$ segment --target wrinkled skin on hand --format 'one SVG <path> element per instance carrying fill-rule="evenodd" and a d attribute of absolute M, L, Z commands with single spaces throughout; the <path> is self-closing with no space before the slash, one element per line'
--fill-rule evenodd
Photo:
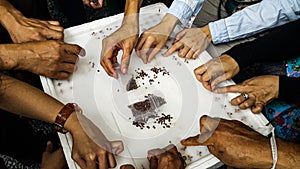
<path fill-rule="evenodd" d="M 180 153 L 178 152 L 176 147 L 172 144 L 171 144 L 164 148 L 160 148 L 151 150 L 148 151 L 148 159 L 150 163 L 150 169 L 181 169 L 185 168 L 185 162 Z"/>
<path fill-rule="evenodd" d="M 16 13 L 18 14 L 12 15 L 12 20 L 5 25 L 10 35 L 10 36 L 14 43 L 19 43 L 37 41 L 42 41 L 50 39 L 61 40 L 63 39 L 63 33 L 64 29 L 60 25 L 58 21 L 45 21 L 31 18 L 27 18 L 20 14 L 20 13 Z"/>
<path fill-rule="evenodd" d="M 217 58 L 214 58 L 210 60 L 206 63 L 198 67 L 194 70 L 194 73 L 198 81 L 200 81 L 204 87 L 208 90 L 212 91 L 218 84 L 235 76 L 240 71 L 239 67 L 237 63 L 233 58 L 228 55 L 223 55 Z"/>
<path fill-rule="evenodd" d="M 83 3 L 88 6 L 94 9 L 98 9 L 102 8 L 103 4 L 103 0 L 83 0 Z"/>
<path fill-rule="evenodd" d="M 121 27 L 115 32 L 108 37 L 103 40 L 102 45 L 101 58 L 100 63 L 101 65 L 109 76 L 116 78 L 118 78 L 118 75 L 115 69 L 119 64 L 117 60 L 118 51 L 123 50 L 123 53 L 121 61 L 121 68 L 120 68 L 122 73 L 125 74 L 127 73 L 129 64 L 130 62 L 130 57 L 134 47 L 138 39 L 138 32 L 139 32 L 137 27 L 134 23 L 132 24 L 125 21 Z"/>
<path fill-rule="evenodd" d="M 116 166 L 116 162 L 114 154 L 120 154 L 124 149 L 122 141 L 108 141 L 107 139 L 100 129 L 96 126 L 88 119 L 84 116 L 78 113 L 77 112 L 77 117 L 81 125 L 77 126 L 75 129 L 70 131 L 72 135 L 73 139 L 72 157 L 82 169 L 92 169 L 96 168 L 103 169 L 113 168 Z M 112 152 L 114 148 L 115 152 Z"/>
<path fill-rule="evenodd" d="M 245 93 L 249 95 L 249 97 L 247 100 L 241 95 L 238 96 L 231 100 L 231 104 L 234 105 L 239 106 L 239 108 L 244 109 L 251 108 L 252 113 L 260 113 L 262 110 L 265 104 L 266 104 L 277 98 L 278 98 L 279 90 L 279 78 L 278 76 L 270 75 L 263 75 L 265 76 L 260 76 L 254 77 L 236 85 L 233 85 L 215 89 L 214 92 L 219 93 L 225 93 L 229 92 L 238 93 Z"/>
<path fill-rule="evenodd" d="M 229 120 L 214 118 L 203 116 L 200 120 L 200 133 L 199 135 L 182 140 L 181 143 L 186 146 L 207 146 L 210 152 L 219 159 L 226 165 L 238 168 L 271 168 L 272 164 L 272 159 L 270 146 L 269 139 L 255 131 L 241 122 L 234 120 Z"/>
<path fill-rule="evenodd" d="M 176 51 L 178 51 L 178 56 L 181 57 L 189 59 L 196 59 L 202 52 L 206 50 L 207 47 L 210 43 L 210 41 L 205 33 L 202 32 L 200 28 L 189 28 L 191 29 L 187 29 L 183 30 L 176 35 L 176 38 L 173 44 L 164 55 L 168 56 L 175 52 Z"/>
<path fill-rule="evenodd" d="M 176 17 L 170 14 L 166 14 L 160 23 L 142 33 L 135 48 L 136 51 L 138 56 L 142 59 L 145 64 L 151 62 L 151 61 L 156 55 L 164 46 L 168 40 L 168 39 L 174 28 L 178 20 Z"/>
<path fill-rule="evenodd" d="M 58 79 L 65 79 L 69 77 L 73 73 L 75 69 L 75 65 L 78 59 L 78 55 L 85 55 L 85 51 L 78 45 L 68 44 L 60 41 L 56 41 L 52 40 L 53 41 L 31 42 L 19 44 L 13 44 L 5 45 L 6 50 L 9 55 L 17 57 L 10 57 L 3 61 L 4 62 L 11 63 L 11 67 L 7 67 L 7 69 L 14 69 L 25 70 L 41 75 L 51 78 Z"/>

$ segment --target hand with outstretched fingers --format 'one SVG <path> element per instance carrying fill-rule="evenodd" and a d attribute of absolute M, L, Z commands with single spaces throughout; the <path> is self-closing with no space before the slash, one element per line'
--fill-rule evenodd
<path fill-rule="evenodd" d="M 263 109 L 264 106 L 269 103 L 273 100 L 277 98 L 278 98 L 279 90 L 279 76 L 271 75 L 263 75 L 265 76 L 260 76 L 254 77 L 236 85 L 232 85 L 220 88 L 216 88 L 213 92 L 218 93 L 226 93 L 231 92 L 236 93 L 240 93 L 242 94 L 232 99 L 231 102 L 232 105 L 239 106 L 239 108 L 244 109 L 251 108 L 252 113 L 260 113 Z M 247 94 L 248 98 L 244 98 L 243 94 Z"/>
<path fill-rule="evenodd" d="M 160 23 L 146 31 L 142 33 L 142 34 L 139 38 L 138 42 L 135 48 L 136 51 L 138 56 L 142 59 L 145 64 L 151 62 L 151 61 L 156 55 L 165 45 L 168 40 L 170 35 L 172 32 L 178 21 L 178 18 L 170 14 L 166 14 Z"/>

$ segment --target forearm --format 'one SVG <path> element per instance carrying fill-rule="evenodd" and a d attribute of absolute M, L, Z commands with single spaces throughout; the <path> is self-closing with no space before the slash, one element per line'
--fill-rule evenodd
<path fill-rule="evenodd" d="M 0 75 L 0 92 L 1 90 L 0 97 L 0 107 L 3 109 L 16 114 L 48 122 L 54 122 L 57 114 L 61 110 L 64 105 L 50 96 L 39 90 L 23 82 L 10 77 L 5 75 Z"/>
<path fill-rule="evenodd" d="M 5 44 L 1 44 L 0 47 L 0 70 L 11 70 L 16 68 L 17 66 L 18 58 L 13 54 L 17 54 L 19 52 L 13 52 L 17 50 L 10 50 L 15 48 L 13 48 L 14 45 Z"/>
<path fill-rule="evenodd" d="M 24 43 L 20 44 L 0 44 L 0 70 L 26 70 L 26 60 L 28 63 L 29 56 L 36 55 L 34 52 L 32 46 L 35 44 L 29 43 Z"/>
<path fill-rule="evenodd" d="M 161 31 L 165 31 L 169 33 L 170 34 L 172 32 L 176 25 L 179 21 L 179 19 L 175 16 L 171 14 L 166 14 L 163 18 L 160 23 L 163 27 L 163 30 Z"/>
<path fill-rule="evenodd" d="M 15 8 L 8 2 L 10 1 L 4 0 L 0 0 L 0 22 L 8 31 L 11 28 L 15 20 L 15 16 L 23 16 L 22 13 Z"/>
<path fill-rule="evenodd" d="M 278 158 L 278 162 L 277 163 L 276 168 L 281 169 L 290 169 L 299 168 L 300 164 L 300 153 L 299 155 L 300 149 L 300 144 L 291 142 L 288 142 L 281 139 L 277 139 Z"/>
<path fill-rule="evenodd" d="M 139 13 L 141 5 L 143 1 L 141 0 L 126 0 L 124 16 L 122 23 L 122 25 L 131 25 L 129 26 L 135 29 L 134 32 L 138 32 L 139 26 Z"/>
<path fill-rule="evenodd" d="M 124 16 L 126 16 L 134 14 L 138 14 L 140 10 L 141 5 L 143 1 L 144 0 L 126 0 L 125 9 Z"/>

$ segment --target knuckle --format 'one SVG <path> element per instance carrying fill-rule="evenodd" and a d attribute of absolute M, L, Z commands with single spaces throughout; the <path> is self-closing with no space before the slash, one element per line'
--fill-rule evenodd
<path fill-rule="evenodd" d="M 149 35 L 146 39 L 146 40 L 151 42 L 155 41 L 155 37 L 153 35 Z"/>

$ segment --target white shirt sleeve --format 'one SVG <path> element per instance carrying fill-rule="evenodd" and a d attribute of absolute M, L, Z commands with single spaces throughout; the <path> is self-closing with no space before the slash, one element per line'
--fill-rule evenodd
<path fill-rule="evenodd" d="M 300 18 L 300 0 L 264 0 L 259 3 L 249 6 L 240 11 L 239 11 L 228 17 L 214 22 L 209 23 L 209 27 L 212 37 L 213 43 L 215 44 L 222 43 L 242 38 L 248 37 L 252 35 L 266 30 L 272 28 L 285 24 L 289 22 L 294 21 Z"/>
<path fill-rule="evenodd" d="M 201 8 L 205 0 L 174 0 L 171 5 L 167 12 L 168 13 L 173 15 L 178 18 L 183 25 L 185 25 L 188 23 L 192 16 L 196 16 Z"/>

